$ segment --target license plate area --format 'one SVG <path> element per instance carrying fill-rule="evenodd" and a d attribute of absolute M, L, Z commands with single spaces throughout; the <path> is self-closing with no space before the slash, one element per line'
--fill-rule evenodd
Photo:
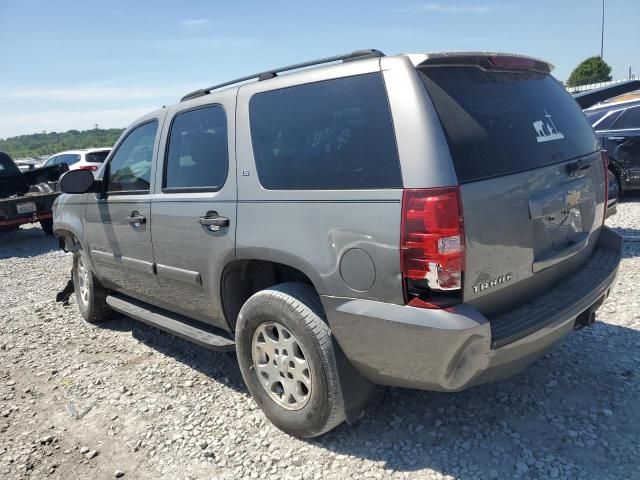
<path fill-rule="evenodd" d="M 596 206 L 595 191 L 590 177 L 583 178 L 567 181 L 538 192 L 529 198 L 529 208 L 534 238 L 534 254 L 532 270 L 535 273 L 558 263 L 579 251 L 587 245 L 588 238 L 594 227 Z"/>
<path fill-rule="evenodd" d="M 21 203 L 16 205 L 17 213 L 19 214 L 23 214 L 36 212 L 36 204 L 33 202 L 27 202 L 25 203 Z"/>

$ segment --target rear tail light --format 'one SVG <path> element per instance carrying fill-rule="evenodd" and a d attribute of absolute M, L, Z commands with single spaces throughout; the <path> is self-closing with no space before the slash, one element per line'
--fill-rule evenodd
<path fill-rule="evenodd" d="M 464 234 L 459 186 L 428 189 L 405 189 L 403 193 L 401 245 L 401 270 L 404 281 L 407 302 L 411 305 L 426 308 L 440 308 L 443 304 L 437 301 L 439 296 L 450 305 L 452 297 L 451 293 L 460 293 L 462 286 L 462 274 L 464 267 Z"/>
<path fill-rule="evenodd" d="M 609 162 L 608 158 L 608 154 L 606 150 L 601 151 L 602 156 L 604 171 L 604 180 L 605 190 L 604 202 L 603 225 L 607 215 L 606 211 L 608 206 L 609 198 L 608 199 L 609 189 L 609 183 L 608 166 Z"/>
<path fill-rule="evenodd" d="M 99 167 L 91 165 L 84 165 L 77 168 L 80 170 L 97 171 Z"/>

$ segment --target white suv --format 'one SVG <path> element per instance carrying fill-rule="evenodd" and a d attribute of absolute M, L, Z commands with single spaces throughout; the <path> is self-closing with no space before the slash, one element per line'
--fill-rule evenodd
<path fill-rule="evenodd" d="M 88 149 L 71 150 L 60 152 L 50 157 L 43 166 L 49 166 L 66 163 L 70 170 L 90 170 L 96 177 L 101 166 L 111 150 L 110 148 L 94 148 Z"/>

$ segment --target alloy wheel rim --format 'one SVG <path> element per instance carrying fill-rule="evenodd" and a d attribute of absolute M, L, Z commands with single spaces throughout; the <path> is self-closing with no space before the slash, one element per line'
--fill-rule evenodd
<path fill-rule="evenodd" d="M 78 261 L 78 279 L 80 295 L 80 299 L 84 305 L 89 305 L 89 297 L 88 278 L 89 272 L 84 263 L 82 256 L 79 256 Z"/>
<path fill-rule="evenodd" d="M 252 355 L 254 370 L 261 385 L 273 400 L 280 406 L 288 410 L 299 410 L 307 404 L 311 395 L 311 372 L 306 355 L 299 341 L 291 331 L 277 322 L 263 322 L 254 333 L 252 343 Z"/>

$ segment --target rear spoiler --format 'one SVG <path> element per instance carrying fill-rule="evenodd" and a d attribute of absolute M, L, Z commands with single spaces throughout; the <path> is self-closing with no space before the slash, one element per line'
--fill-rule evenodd
<path fill-rule="evenodd" d="M 614 85 L 607 86 L 573 94 L 573 97 L 582 109 L 585 109 L 609 99 L 620 95 L 638 90 L 640 90 L 640 80 L 632 80 L 614 84 Z"/>
<path fill-rule="evenodd" d="M 517 54 L 484 52 L 447 52 L 445 53 L 433 53 L 425 55 L 420 63 L 416 65 L 416 68 L 434 66 L 475 66 L 485 70 L 515 71 L 530 70 L 537 71 L 543 73 L 550 73 L 554 67 L 552 64 L 536 58 Z"/>

